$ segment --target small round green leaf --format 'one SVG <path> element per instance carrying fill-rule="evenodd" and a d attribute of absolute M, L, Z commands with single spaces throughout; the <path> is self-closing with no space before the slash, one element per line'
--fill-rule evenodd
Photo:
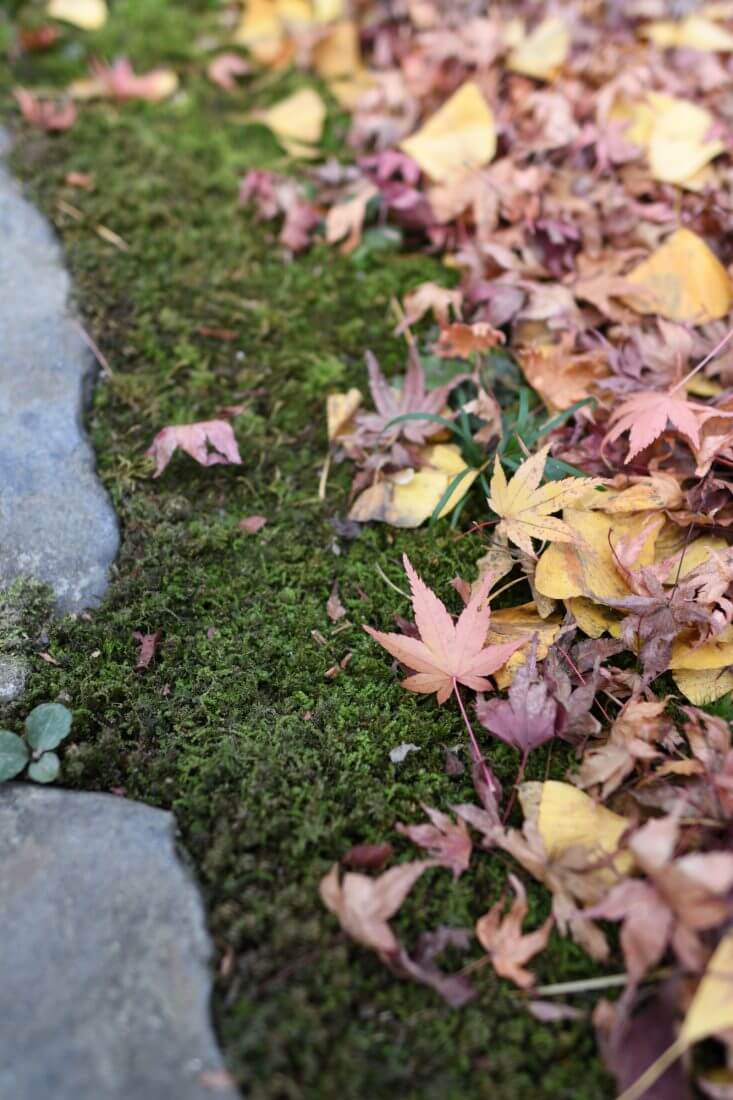
<path fill-rule="evenodd" d="M 58 755 L 54 752 L 46 752 L 38 760 L 31 763 L 28 770 L 29 777 L 35 781 L 41 783 L 49 783 L 54 781 L 58 776 L 60 772 L 60 761 Z"/>
<path fill-rule="evenodd" d="M 22 771 L 28 761 L 29 753 L 25 743 L 17 734 L 4 730 L 0 730 L 0 782 L 6 781 L 15 777 Z"/>
<path fill-rule="evenodd" d="M 55 703 L 46 703 L 38 706 L 27 716 L 25 725 L 28 742 L 37 753 L 56 748 L 68 735 L 71 729 L 72 717 L 71 712 L 61 704 Z"/>

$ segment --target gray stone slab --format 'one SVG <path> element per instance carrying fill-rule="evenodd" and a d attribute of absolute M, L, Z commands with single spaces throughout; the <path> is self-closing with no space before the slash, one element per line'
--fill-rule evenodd
<path fill-rule="evenodd" d="M 68 310 L 69 282 L 57 241 L 47 221 L 23 196 L 18 185 L 0 164 L 0 543 L 0 587 L 23 575 L 51 584 L 61 613 L 94 606 L 106 589 L 109 568 L 118 550 L 118 528 L 111 504 L 95 474 L 94 455 L 83 430 L 82 415 L 93 377 L 94 363 L 78 325 Z"/>
<path fill-rule="evenodd" d="M 173 815 L 113 796 L 9 784 L 0 789 L 0 937 L 4 948 L 0 989 L 0 1099 L 11 1100 L 233 1100 L 237 1093 L 221 1079 L 222 1065 L 209 1022 L 209 943 L 197 888 L 175 854 Z"/>

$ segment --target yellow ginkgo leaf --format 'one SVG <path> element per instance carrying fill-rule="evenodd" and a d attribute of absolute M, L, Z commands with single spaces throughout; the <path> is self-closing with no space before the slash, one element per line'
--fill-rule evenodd
<path fill-rule="evenodd" d="M 605 512 L 579 509 L 566 509 L 563 515 L 564 522 L 575 534 L 574 545 L 552 545 L 541 555 L 534 580 L 537 588 L 543 595 L 558 599 L 585 596 L 598 602 L 606 598 L 620 598 L 629 595 L 629 588 L 617 565 L 614 550 L 621 540 L 629 541 L 644 536 L 630 562 L 635 567 L 651 564 L 654 560 L 656 538 L 665 523 L 664 514 L 644 513 L 608 516 Z"/>
<path fill-rule="evenodd" d="M 702 670 L 726 668 L 733 665 L 733 626 L 729 626 L 719 634 L 715 635 L 701 645 L 696 646 L 682 636 L 673 643 L 669 666 L 673 670 L 681 669 Z"/>
<path fill-rule="evenodd" d="M 670 320 L 700 324 L 723 317 L 729 312 L 733 299 L 730 279 L 726 270 L 704 241 L 688 228 L 679 228 L 649 258 L 641 263 L 626 278 L 647 292 L 649 303 L 642 308 L 638 298 L 629 297 L 627 305 L 639 312 L 655 313 Z"/>
<path fill-rule="evenodd" d="M 657 93 L 649 93 L 648 100 L 653 112 L 654 119 L 648 145 L 648 154 L 653 177 L 663 182 L 681 183 L 694 176 L 711 160 L 726 148 L 721 140 L 708 140 L 707 136 L 714 124 L 714 118 L 707 110 L 690 101 Z"/>
<path fill-rule="evenodd" d="M 544 619 L 539 614 L 534 601 L 515 607 L 503 609 L 492 612 L 489 632 L 487 636 L 487 645 L 522 640 L 530 641 L 536 634 L 538 639 L 536 659 L 543 660 L 560 630 L 562 619 L 558 614 Z M 499 689 L 503 690 L 510 685 L 517 669 L 527 661 L 526 647 L 511 655 L 506 664 L 493 675 Z"/>
<path fill-rule="evenodd" d="M 698 190 L 706 181 L 705 170 L 710 161 L 725 150 L 722 140 L 708 138 L 715 120 L 707 110 L 688 100 L 650 91 L 643 100 L 633 102 L 622 99 L 616 102 L 609 115 L 609 121 L 624 127 L 624 136 L 630 141 L 644 148 L 648 156 L 652 177 L 660 181 L 675 183 L 690 190 Z"/>
<path fill-rule="evenodd" d="M 320 95 L 312 89 L 304 88 L 285 98 L 258 116 L 273 132 L 290 155 L 307 159 L 318 155 L 318 151 L 315 147 L 322 135 L 326 114 L 326 107 Z"/>
<path fill-rule="evenodd" d="M 646 24 L 641 29 L 641 34 L 661 49 L 674 48 L 684 48 L 702 51 L 719 52 L 733 52 L 733 35 L 711 18 L 699 14 L 688 16 L 680 21 L 664 20 Z"/>
<path fill-rule="evenodd" d="M 425 464 L 418 470 L 407 469 L 388 476 L 361 493 L 350 510 L 349 518 L 358 522 L 380 521 L 396 527 L 415 528 L 430 518 L 454 479 L 459 475 L 464 474 L 442 507 L 439 516 L 447 516 L 469 489 L 480 471 L 466 466 L 459 449 L 455 444 L 440 444 L 423 448 L 420 453 Z"/>
<path fill-rule="evenodd" d="M 425 173 L 434 180 L 441 182 L 454 179 L 483 166 L 491 161 L 496 151 L 496 133 L 494 116 L 478 85 L 470 81 L 463 84 L 433 116 L 414 134 L 401 143 L 402 150 L 414 159 Z"/>
<path fill-rule="evenodd" d="M 508 483 L 500 459 L 496 459 L 490 489 L 489 505 L 500 519 L 496 533 L 498 537 L 505 537 L 531 556 L 535 556 L 532 540 L 573 543 L 578 536 L 567 524 L 551 515 L 582 500 L 587 506 L 591 505 L 591 492 L 602 483 L 600 479 L 569 477 L 540 486 L 549 449 L 548 444 L 521 464 Z"/>
<path fill-rule="evenodd" d="M 355 23 L 349 19 L 330 26 L 327 34 L 316 45 L 313 52 L 313 65 L 317 73 L 327 81 L 345 78 L 353 78 L 361 69 L 361 61 L 358 30 Z"/>
<path fill-rule="evenodd" d="M 294 53 L 293 43 L 287 35 L 275 0 L 248 0 L 243 12 L 241 20 L 234 34 L 234 42 L 247 48 L 256 61 L 263 65 L 275 67 L 286 65 L 291 59 Z"/>
<path fill-rule="evenodd" d="M 559 17 L 551 17 L 544 20 L 511 51 L 507 61 L 507 69 L 540 80 L 551 80 L 558 74 L 568 55 L 571 42 L 570 34 L 567 24 Z"/>
<path fill-rule="evenodd" d="M 733 933 L 729 933 L 721 941 L 711 958 L 684 1020 L 680 1034 L 680 1039 L 689 1045 L 733 1028 Z"/>
<path fill-rule="evenodd" d="M 548 855 L 555 858 L 562 856 L 570 848 L 583 848 L 597 851 L 599 855 L 613 855 L 618 851 L 621 838 L 630 825 L 629 820 L 598 803 L 574 785 L 557 781 L 548 780 L 541 784 L 527 783 L 520 787 L 523 808 L 527 801 L 526 794 L 530 795 L 530 802 L 539 795 L 539 805 L 536 824 Z M 622 851 L 614 861 L 617 870 L 625 874 L 634 863 L 631 854 Z M 613 869 L 607 868 L 607 874 L 614 875 Z"/>
<path fill-rule="evenodd" d="M 676 685 L 688 701 L 697 706 L 703 706 L 713 702 L 727 694 L 733 690 L 733 672 L 723 669 L 706 669 L 700 670 L 678 669 L 672 672 L 672 676 Z"/>
<path fill-rule="evenodd" d="M 590 638 L 598 638 L 607 633 L 614 637 L 620 637 L 620 626 L 622 615 L 612 609 L 583 597 L 573 597 L 566 601 L 567 609 L 574 617 L 579 628 Z"/>
<path fill-rule="evenodd" d="M 86 30 L 97 30 L 105 25 L 108 14 L 106 0 L 49 0 L 47 8 L 47 15 L 51 18 L 68 23 Z"/>

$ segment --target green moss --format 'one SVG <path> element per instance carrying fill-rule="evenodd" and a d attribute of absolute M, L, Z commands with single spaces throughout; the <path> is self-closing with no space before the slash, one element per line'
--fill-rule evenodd
<path fill-rule="evenodd" d="M 390 301 L 424 279 L 446 279 L 439 261 L 422 255 L 363 252 L 356 263 L 325 247 L 285 263 L 273 232 L 236 208 L 237 179 L 249 166 L 286 165 L 271 136 L 236 119 L 253 106 L 254 92 L 230 99 L 201 78 L 195 38 L 211 31 L 216 4 L 117 0 L 108 28 L 79 48 L 80 34 L 69 32 L 51 56 L 21 60 L 14 78 L 32 85 L 80 75 L 88 55 L 127 52 L 140 67 L 170 61 L 183 70 L 183 92 L 168 105 L 89 106 L 72 132 L 52 139 L 22 132 L 14 164 L 62 234 L 81 309 L 113 372 L 100 381 L 88 425 L 123 528 L 123 545 L 108 598 L 92 616 L 55 623 L 48 647 L 58 666 L 38 661 L 23 711 L 64 691 L 74 707 L 74 741 L 64 754 L 64 781 L 78 788 L 116 790 L 175 811 L 202 885 L 221 962 L 215 1013 L 228 1058 L 248 1094 L 261 1100 L 384 1097 L 600 1100 L 613 1094 L 595 1056 L 590 1024 L 539 1025 L 526 1014 L 520 997 L 485 969 L 477 979 L 480 997 L 470 1008 L 452 1012 L 427 989 L 399 983 L 367 952 L 349 943 L 317 900 L 317 882 L 335 859 L 354 842 L 390 838 L 406 856 L 410 847 L 393 832 L 393 822 L 417 820 L 420 800 L 439 807 L 473 798 L 469 781 L 444 774 L 444 746 L 464 742 L 458 712 L 403 693 L 390 663 L 360 629 L 363 622 L 386 628 L 407 603 L 378 576 L 376 565 L 401 586 L 403 550 L 442 595 L 456 572 L 468 576 L 482 546 L 474 538 L 455 541 L 447 526 L 407 533 L 375 527 L 351 543 L 338 539 L 329 520 L 345 510 L 348 470 L 332 471 L 325 505 L 316 496 L 326 445 L 323 404 L 328 386 L 364 385 L 363 351 L 371 347 L 390 370 L 403 364 L 405 350 L 394 336 Z M 470 873 L 454 884 L 445 871 L 430 871 L 414 890 L 396 924 L 409 944 L 421 929 L 443 923 L 470 926 L 504 888 L 508 863 L 501 854 L 479 854 Z M 202 469 L 183 456 L 156 482 L 142 452 L 164 424 L 206 418 L 233 402 L 246 405 L 235 425 L 244 460 L 242 467 Z M 569 942 L 555 938 L 535 967 L 542 981 L 592 974 L 587 958 Z M 135 630 L 164 632 L 158 658 L 148 673 L 135 673 Z M 531 776 L 562 775 L 568 760 L 558 751 L 533 758 Z M 325 604 L 336 578 L 349 618 L 334 631 Z M 511 783 L 518 761 L 509 748 L 496 747 L 491 759 L 504 782 Z M 95 188 L 81 193 L 63 185 L 69 170 L 94 172 Z M 404 740 L 421 746 L 400 767 L 390 764 L 388 750 Z M 245 536 L 237 521 L 256 512 L 269 518 L 258 536 Z M 533 920 L 547 914 L 548 895 L 529 881 Z M 237 330 L 231 344 L 200 336 L 201 325 Z M 118 251 L 95 232 L 100 223 L 122 236 L 130 251 Z M 283 78 L 257 78 L 261 96 L 271 100 Z M 333 680 L 325 673 L 350 652 L 350 664 Z M 81 211 L 81 219 L 64 213 L 59 198 Z"/>

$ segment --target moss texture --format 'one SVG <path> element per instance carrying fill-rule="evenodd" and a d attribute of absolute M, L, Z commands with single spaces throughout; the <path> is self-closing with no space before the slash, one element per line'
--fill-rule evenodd
<path fill-rule="evenodd" d="M 4 722 L 13 725 L 34 704 L 63 694 L 75 711 L 74 735 L 64 757 L 64 782 L 74 787 L 116 791 L 174 811 L 203 888 L 219 957 L 215 1015 L 229 1063 L 248 1095 L 262 1100 L 388 1097 L 600 1100 L 614 1093 L 596 1058 L 590 1024 L 539 1025 L 526 1013 L 520 996 L 486 969 L 478 976 L 479 1000 L 461 1012 L 446 1008 L 430 990 L 401 983 L 341 934 L 316 897 L 318 880 L 353 843 L 389 839 L 408 854 L 392 823 L 420 819 L 420 800 L 441 808 L 473 798 L 469 781 L 444 774 L 444 746 L 464 742 L 458 712 L 403 693 L 390 663 L 360 629 L 364 621 L 387 629 L 407 602 L 380 579 L 377 566 L 402 587 L 402 550 L 444 597 L 455 574 L 469 575 L 482 546 L 475 537 L 457 541 L 447 526 L 405 533 L 374 527 L 351 543 L 337 537 L 330 519 L 344 510 L 348 472 L 332 472 L 325 506 L 316 495 L 326 448 L 323 404 L 327 388 L 364 384 L 363 351 L 374 349 L 389 371 L 401 368 L 405 349 L 393 336 L 389 301 L 427 278 L 446 279 L 438 262 L 424 255 L 380 254 L 357 262 L 320 247 L 294 261 L 285 261 L 271 231 L 236 208 L 237 181 L 248 167 L 289 167 L 270 135 L 241 116 L 292 86 L 292 76 L 259 76 L 232 98 L 207 83 L 196 39 L 216 31 L 217 4 L 164 0 L 115 0 L 109 25 L 94 37 L 66 31 L 51 54 L 17 57 L 11 81 L 33 87 L 61 85 L 84 72 L 88 58 L 127 53 L 139 68 L 170 62 L 182 73 L 182 93 L 167 105 L 89 106 L 71 133 L 51 138 L 22 130 L 14 154 L 15 168 L 62 235 L 83 316 L 113 372 L 100 380 L 87 424 L 123 527 L 123 545 L 108 598 L 94 614 L 52 624 L 48 639 L 29 626 L 27 648 L 50 652 L 57 666 L 35 658 L 29 696 Z M 415 888 L 396 923 L 406 942 L 439 923 L 468 926 L 503 892 L 508 864 L 503 856 L 485 854 L 456 885 L 447 871 L 430 871 Z M 162 425 L 212 417 L 220 406 L 240 402 L 247 408 L 235 423 L 244 465 L 201 469 L 180 456 L 158 482 L 142 452 Z M 556 937 L 535 967 L 542 981 L 578 978 L 594 972 L 580 950 Z M 135 673 L 134 630 L 163 632 L 158 659 L 147 673 Z M 349 619 L 335 631 L 326 614 L 326 599 L 337 578 Z M 529 775 L 563 775 L 567 760 L 538 752 Z M 491 755 L 501 779 L 512 782 L 517 758 L 499 747 Z M 68 171 L 94 172 L 95 188 L 87 193 L 65 186 Z M 216 342 L 197 333 L 201 324 L 237 330 L 236 342 Z M 389 749 L 406 740 L 421 746 L 400 767 L 389 763 Z M 529 881 L 532 922 L 547 914 L 548 896 Z M 269 517 L 258 536 L 244 535 L 237 522 L 255 512 Z M 121 236 L 130 251 L 120 251 L 97 234 L 100 223 Z M 349 652 L 353 659 L 335 680 L 324 674 Z M 13 120 L 8 74 L 1 78 L 7 119 Z M 336 117 L 328 137 L 336 149 L 346 123 Z M 32 23 L 37 9 L 28 3 L 19 16 Z"/>

